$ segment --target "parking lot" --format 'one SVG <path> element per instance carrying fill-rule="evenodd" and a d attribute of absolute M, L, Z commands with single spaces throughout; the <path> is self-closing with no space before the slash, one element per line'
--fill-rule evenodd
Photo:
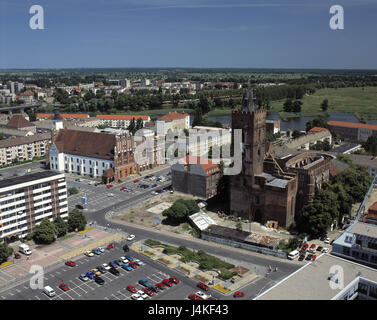
<path fill-rule="evenodd" d="M 110 207 L 126 200 L 132 201 L 133 198 L 141 194 L 146 194 L 146 198 L 152 198 L 158 194 L 153 194 L 153 192 L 167 187 L 171 185 L 170 176 L 168 175 L 169 169 L 165 169 L 157 173 L 152 177 L 148 179 L 140 177 L 130 181 L 121 184 L 117 184 L 110 188 L 103 184 L 98 185 L 90 184 L 94 181 L 86 178 L 75 178 L 67 175 L 66 179 L 67 181 L 67 188 L 76 187 L 80 193 L 69 198 L 69 210 L 74 209 L 77 205 L 81 205 L 88 211 L 95 211 Z M 82 199 L 85 195 L 88 201 L 87 205 L 83 205 Z M 156 181 L 156 176 L 159 176 L 164 180 L 160 181 Z M 144 185 L 149 186 L 146 188 L 141 188 L 140 185 Z M 120 188 L 126 188 L 122 192 Z M 125 206 L 126 208 L 129 204 L 128 202 Z M 134 180 L 140 180 L 135 183 Z M 80 182 L 75 180 L 80 179 Z"/>
<path fill-rule="evenodd" d="M 120 274 L 117 276 L 109 272 L 104 273 L 100 276 L 105 282 L 102 286 L 93 280 L 83 281 L 79 278 L 80 274 L 84 273 L 105 263 L 118 259 L 125 254 L 119 243 L 114 249 L 105 250 L 101 255 L 96 255 L 92 257 L 82 256 L 75 260 L 76 266 L 72 267 L 66 266 L 62 261 L 62 266 L 44 275 L 44 281 L 43 286 L 50 286 L 56 292 L 56 296 L 50 297 L 44 293 L 42 289 L 31 289 L 28 282 L 0 293 L 0 300 L 106 300 L 130 300 L 132 293 L 125 288 L 129 285 L 134 286 L 136 290 L 140 290 L 144 287 L 137 282 L 143 278 L 152 284 L 156 284 L 171 276 L 175 276 L 181 281 L 171 287 L 165 286 L 164 290 L 159 291 L 147 299 L 179 300 L 187 299 L 188 295 L 199 290 L 196 286 L 196 282 L 191 279 L 186 278 L 181 274 L 167 268 L 161 264 L 151 260 L 144 256 L 132 251 L 126 253 L 135 258 L 139 259 L 146 264 L 139 266 L 131 271 L 127 271 L 120 267 L 116 267 Z M 58 287 L 61 283 L 65 283 L 69 288 L 66 292 Z"/>

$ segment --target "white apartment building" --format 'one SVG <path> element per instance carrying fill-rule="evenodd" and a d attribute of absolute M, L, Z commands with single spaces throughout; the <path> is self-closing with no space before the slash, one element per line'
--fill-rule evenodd
<path fill-rule="evenodd" d="M 12 178 L 0 181 L 0 237 L 6 240 L 10 240 L 24 237 L 29 233 L 33 232 L 36 226 L 40 223 L 43 218 L 49 218 L 51 221 L 60 215 L 63 219 L 68 217 L 67 187 L 64 174 L 61 174 L 50 171 L 40 172 Z"/>
<path fill-rule="evenodd" d="M 113 128 L 120 128 L 127 129 L 133 118 L 136 121 L 141 118 L 143 120 L 143 124 L 144 126 L 146 122 L 150 121 L 150 117 L 145 115 L 98 115 L 96 116 L 100 121 L 100 125 L 106 125 Z"/>

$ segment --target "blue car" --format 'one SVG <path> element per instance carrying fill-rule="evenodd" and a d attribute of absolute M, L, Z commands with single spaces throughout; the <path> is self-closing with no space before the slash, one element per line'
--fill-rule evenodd
<path fill-rule="evenodd" d="M 115 261 L 111 261 L 110 263 L 109 261 L 109 266 L 115 268 L 119 267 L 118 266 L 118 265 Z"/>
<path fill-rule="evenodd" d="M 128 265 L 130 264 L 123 264 L 122 267 L 124 269 L 127 271 L 131 271 L 134 269 Z"/>
<path fill-rule="evenodd" d="M 143 278 L 138 281 L 140 285 L 144 285 L 142 286 L 147 287 L 151 286 L 151 282 L 150 284 L 146 279 Z"/>
<path fill-rule="evenodd" d="M 133 261 L 133 258 L 129 255 L 125 255 L 126 259 L 130 261 Z"/>
<path fill-rule="evenodd" d="M 88 271 L 86 274 L 87 277 L 91 279 L 95 278 L 95 274 L 91 271 Z"/>

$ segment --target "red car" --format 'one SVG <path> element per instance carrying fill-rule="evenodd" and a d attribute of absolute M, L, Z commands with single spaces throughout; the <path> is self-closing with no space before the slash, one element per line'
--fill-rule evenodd
<path fill-rule="evenodd" d="M 306 242 L 302 247 L 301 249 L 303 250 L 307 250 L 309 246 Z"/>
<path fill-rule="evenodd" d="M 15 260 L 16 259 L 20 259 L 21 257 L 21 255 L 20 254 L 16 252 L 14 255 Z"/>
<path fill-rule="evenodd" d="M 316 246 L 314 243 L 310 246 L 311 251 L 312 250 L 315 250 Z"/>
<path fill-rule="evenodd" d="M 120 188 L 120 191 L 122 191 L 126 189 L 127 188 L 123 186 L 123 187 Z"/>
<path fill-rule="evenodd" d="M 134 269 L 135 269 L 137 268 L 137 264 L 133 261 L 132 260 L 129 264 L 129 266 L 133 268 Z"/>
<path fill-rule="evenodd" d="M 209 285 L 208 287 L 205 283 L 201 282 L 199 282 L 197 283 L 197 287 L 198 287 L 206 291 L 210 290 L 209 289 Z"/>
<path fill-rule="evenodd" d="M 190 300 L 202 300 L 202 298 L 198 296 L 197 295 L 192 293 L 193 294 L 189 294 L 188 297 Z"/>
<path fill-rule="evenodd" d="M 162 283 L 170 287 L 174 286 L 173 285 L 173 282 L 166 278 L 162 280 Z"/>
<path fill-rule="evenodd" d="M 131 285 L 129 285 L 125 288 L 132 293 L 136 293 L 137 292 L 136 288 L 135 288 Z"/>
<path fill-rule="evenodd" d="M 109 249 L 110 249 L 114 248 L 114 243 L 109 243 L 111 244 L 108 244 L 106 248 Z"/>
<path fill-rule="evenodd" d="M 64 291 L 65 291 L 69 290 L 69 288 L 65 283 L 61 283 L 59 286 L 59 288 L 63 290 Z"/>
<path fill-rule="evenodd" d="M 233 294 L 233 297 L 238 298 L 240 298 L 244 296 L 245 294 L 243 292 L 237 291 Z"/>
<path fill-rule="evenodd" d="M 167 279 L 175 284 L 178 284 L 180 282 L 177 278 L 173 276 L 174 277 L 169 277 L 171 278 Z"/>
<path fill-rule="evenodd" d="M 165 285 L 162 283 L 156 283 L 155 286 L 161 290 L 164 290 L 165 289 Z"/>
<path fill-rule="evenodd" d="M 312 261 L 315 261 L 317 256 L 315 255 L 312 256 Z"/>
<path fill-rule="evenodd" d="M 154 294 L 154 293 L 151 289 L 147 288 L 142 288 L 142 291 L 148 295 L 149 296 L 153 296 Z"/>
<path fill-rule="evenodd" d="M 76 265 L 75 262 L 68 260 L 70 261 L 66 261 L 65 264 L 66 265 L 72 267 L 74 267 Z"/>
<path fill-rule="evenodd" d="M 141 182 L 139 181 L 141 180 L 137 179 L 132 182 L 136 183 Z"/>
<path fill-rule="evenodd" d="M 108 190 L 109 189 L 113 187 L 113 186 L 114 185 L 110 184 L 108 185 L 107 186 Z"/>

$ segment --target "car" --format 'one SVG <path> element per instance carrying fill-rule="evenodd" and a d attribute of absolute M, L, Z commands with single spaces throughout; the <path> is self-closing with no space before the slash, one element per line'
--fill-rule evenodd
<path fill-rule="evenodd" d="M 109 189 L 113 187 L 113 185 L 112 184 L 108 184 L 107 187 Z"/>
<path fill-rule="evenodd" d="M 96 276 L 100 276 L 101 274 L 102 273 L 98 270 L 94 268 L 95 269 L 91 269 L 91 273 L 92 271 L 94 275 L 95 273 Z"/>
<path fill-rule="evenodd" d="M 119 260 L 122 260 L 122 262 L 127 264 L 129 261 L 123 256 L 119 258 L 121 259 Z"/>
<path fill-rule="evenodd" d="M 236 291 L 233 295 L 234 298 L 239 298 L 244 297 L 245 294 L 244 293 L 240 291 Z"/>
<path fill-rule="evenodd" d="M 130 291 L 132 293 L 136 293 L 137 291 L 135 287 L 131 285 L 128 285 L 126 288 L 126 290 Z"/>
<path fill-rule="evenodd" d="M 137 183 L 141 181 L 138 179 L 136 179 L 132 182 Z"/>
<path fill-rule="evenodd" d="M 105 263 L 103 263 L 102 266 L 104 269 L 108 271 L 108 269 L 109 271 L 111 267 L 107 264 Z"/>
<path fill-rule="evenodd" d="M 316 246 L 313 242 L 313 244 L 311 244 L 310 249 L 313 250 L 317 247 Z"/>
<path fill-rule="evenodd" d="M 137 265 L 134 261 L 130 261 L 132 262 L 129 262 L 129 266 L 133 269 L 137 269 Z"/>
<path fill-rule="evenodd" d="M 135 239 L 135 236 L 136 235 L 132 234 L 128 236 L 127 239 L 129 241 L 133 241 L 131 240 Z"/>
<path fill-rule="evenodd" d="M 197 285 L 197 287 L 201 288 L 203 290 L 208 291 L 209 289 L 209 285 L 208 287 L 205 283 L 201 282 L 198 282 Z"/>
<path fill-rule="evenodd" d="M 98 183 L 98 182 L 93 185 L 98 186 L 102 184 L 100 183 Z"/>
<path fill-rule="evenodd" d="M 174 277 L 170 277 L 169 280 L 175 284 L 178 284 L 180 282 L 177 278 L 173 276 Z"/>
<path fill-rule="evenodd" d="M 88 271 L 86 274 L 86 275 L 89 279 L 93 279 L 95 276 L 95 275 L 92 271 Z"/>
<path fill-rule="evenodd" d="M 312 257 L 312 261 L 315 261 L 317 257 L 315 253 Z"/>
<path fill-rule="evenodd" d="M 157 184 L 154 184 L 150 187 L 153 188 L 154 188 L 158 186 Z"/>
<path fill-rule="evenodd" d="M 164 290 L 165 289 L 165 285 L 162 283 L 156 283 L 155 286 L 156 287 L 161 290 Z"/>
<path fill-rule="evenodd" d="M 97 248 L 100 252 L 101 251 L 102 254 L 105 250 L 103 247 L 99 247 Z"/>
<path fill-rule="evenodd" d="M 120 274 L 118 270 L 114 268 L 110 268 L 109 271 L 111 273 L 114 275 L 119 276 Z"/>
<path fill-rule="evenodd" d="M 158 193 L 163 193 L 163 190 L 161 189 L 156 190 L 157 193 L 160 194 Z"/>
<path fill-rule="evenodd" d="M 204 300 L 207 300 L 209 297 L 209 295 L 207 295 L 204 293 L 200 291 L 196 292 L 195 294 Z"/>
<path fill-rule="evenodd" d="M 97 249 L 93 249 L 91 252 L 96 255 L 100 255 L 102 252 L 101 251 Z"/>
<path fill-rule="evenodd" d="M 139 294 L 135 293 L 131 295 L 131 299 L 136 300 L 143 300 L 143 299 Z"/>
<path fill-rule="evenodd" d="M 135 260 L 129 255 L 125 255 L 126 259 L 130 261 L 131 261 Z"/>
<path fill-rule="evenodd" d="M 301 250 L 305 250 L 305 252 L 308 248 L 310 246 L 306 243 L 302 246 Z"/>
<path fill-rule="evenodd" d="M 303 261 L 305 258 L 305 254 L 301 254 L 299 257 L 298 261 Z"/>
<path fill-rule="evenodd" d="M 134 269 L 128 264 L 124 264 L 123 263 L 122 268 L 127 271 L 131 271 Z"/>
<path fill-rule="evenodd" d="M 73 261 L 69 260 L 65 262 L 65 265 L 72 267 L 76 266 L 76 263 Z"/>
<path fill-rule="evenodd" d="M 202 298 L 198 296 L 197 295 L 192 293 L 193 294 L 189 294 L 188 297 L 190 300 L 202 300 Z"/>
<path fill-rule="evenodd" d="M 151 194 L 155 195 L 159 195 L 158 194 L 156 191 L 152 191 Z"/>
<path fill-rule="evenodd" d="M 77 204 L 75 207 L 80 210 L 84 210 L 84 209 L 83 205 Z"/>
<path fill-rule="evenodd" d="M 148 287 L 152 285 L 145 279 L 143 278 L 139 280 L 138 283 L 143 286 L 146 287 Z"/>
<path fill-rule="evenodd" d="M 330 244 L 330 238 L 326 238 L 324 241 L 325 244 Z"/>
<path fill-rule="evenodd" d="M 329 248 L 323 248 L 322 253 L 325 253 L 329 252 Z"/>
<path fill-rule="evenodd" d="M 100 276 L 96 276 L 94 279 L 96 283 L 101 284 L 99 285 L 103 285 L 105 282 Z"/>
<path fill-rule="evenodd" d="M 21 257 L 21 255 L 20 254 L 16 252 L 14 255 L 15 260 L 16 259 L 20 259 Z"/>
<path fill-rule="evenodd" d="M 125 191 L 126 190 L 126 186 L 125 188 L 124 186 L 120 188 L 120 191 Z"/>
<path fill-rule="evenodd" d="M 306 258 L 306 260 L 310 261 L 312 259 L 313 255 L 314 254 L 309 254 Z"/>
<path fill-rule="evenodd" d="M 114 244 L 115 243 L 109 243 L 106 248 L 107 249 L 113 249 L 115 247 Z"/>
<path fill-rule="evenodd" d="M 323 247 L 322 246 L 318 246 L 317 249 L 317 251 L 321 252 L 323 249 Z"/>
<path fill-rule="evenodd" d="M 126 252 L 130 251 L 129 250 L 129 248 L 127 244 L 126 244 L 123 246 L 123 250 Z"/>
<path fill-rule="evenodd" d="M 122 266 L 123 264 L 122 260 L 120 259 L 116 259 L 112 261 L 119 266 Z"/>
<path fill-rule="evenodd" d="M 102 266 L 97 266 L 96 269 L 103 274 L 107 272 L 107 270 Z"/>
<path fill-rule="evenodd" d="M 152 285 L 148 287 L 148 289 L 156 293 L 160 290 L 159 289 L 157 286 L 153 285 Z"/>
<path fill-rule="evenodd" d="M 173 282 L 166 278 L 162 280 L 162 283 L 168 286 L 168 287 L 172 287 L 173 286 Z"/>
<path fill-rule="evenodd" d="M 139 266 L 141 266 L 145 264 L 145 263 L 139 260 L 140 259 L 135 259 L 134 262 Z"/>
<path fill-rule="evenodd" d="M 110 197 L 114 197 L 114 194 L 112 193 L 108 193 L 107 196 Z"/>
<path fill-rule="evenodd" d="M 138 290 L 137 293 L 138 294 L 144 299 L 147 299 L 149 296 L 141 290 Z"/>
<path fill-rule="evenodd" d="M 80 274 L 79 279 L 85 282 L 89 280 L 89 279 L 86 274 Z"/>
<path fill-rule="evenodd" d="M 93 257 L 94 255 L 95 254 L 90 251 L 86 251 L 85 254 L 85 255 L 89 257 Z"/>
<path fill-rule="evenodd" d="M 144 293 L 151 297 L 153 296 L 155 292 L 149 288 L 144 288 L 142 289 Z"/>
<path fill-rule="evenodd" d="M 65 291 L 69 290 L 69 287 L 64 283 L 60 283 L 59 288 L 63 290 L 64 291 Z"/>
<path fill-rule="evenodd" d="M 118 267 L 118 263 L 117 265 L 114 261 L 110 261 L 109 264 L 110 267 L 115 269 Z"/>
<path fill-rule="evenodd" d="M 80 178 L 76 178 L 75 181 L 77 182 L 81 182 L 81 179 Z"/>

